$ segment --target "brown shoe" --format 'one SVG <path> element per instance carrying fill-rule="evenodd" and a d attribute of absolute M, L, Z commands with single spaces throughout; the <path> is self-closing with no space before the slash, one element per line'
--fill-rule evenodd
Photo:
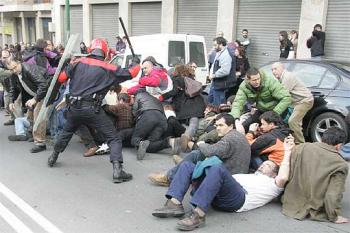
<path fill-rule="evenodd" d="M 155 184 L 160 186 L 164 186 L 168 187 L 170 184 L 170 183 L 166 175 L 162 173 L 153 173 L 148 176 L 148 177 L 151 182 Z"/>
<path fill-rule="evenodd" d="M 182 152 L 185 152 L 186 151 L 188 147 L 188 143 L 191 139 L 188 135 L 184 133 L 184 134 L 181 135 L 180 142 Z"/>
<path fill-rule="evenodd" d="M 168 199 L 162 208 L 157 209 L 152 212 L 152 215 L 156 217 L 162 218 L 173 217 L 180 217 L 184 215 L 185 213 L 184 209 L 182 204 L 177 204 L 173 203 L 170 199 Z"/>
<path fill-rule="evenodd" d="M 172 159 L 173 157 L 173 163 L 174 161 L 175 165 L 178 165 L 181 161 L 182 163 L 183 158 L 181 156 L 174 154 L 176 155 L 173 155 Z"/>
<path fill-rule="evenodd" d="M 185 231 L 191 231 L 202 226 L 204 226 L 205 222 L 205 216 L 201 217 L 199 215 L 196 211 L 192 210 L 192 213 L 187 217 L 181 220 L 177 223 L 177 229 Z"/>
<path fill-rule="evenodd" d="M 90 148 L 84 152 L 84 157 L 90 157 L 95 155 L 95 152 L 99 149 L 97 148 L 99 147 L 95 146 Z"/>

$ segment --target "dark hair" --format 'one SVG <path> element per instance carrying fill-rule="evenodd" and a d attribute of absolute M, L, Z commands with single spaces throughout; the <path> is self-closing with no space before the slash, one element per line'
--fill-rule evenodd
<path fill-rule="evenodd" d="M 154 65 L 152 66 L 157 66 L 161 68 L 165 67 L 164 66 L 156 61 L 156 60 L 153 56 L 149 56 L 145 58 L 142 62 L 143 65 L 146 61 L 153 63 L 152 64 Z"/>
<path fill-rule="evenodd" d="M 226 124 L 226 125 L 231 126 L 232 124 L 235 128 L 235 120 L 233 116 L 227 113 L 222 113 L 218 115 L 215 120 L 218 121 L 216 120 L 224 119 L 224 120 Z"/>
<path fill-rule="evenodd" d="M 38 39 L 35 44 L 35 47 L 40 50 L 44 50 L 47 46 L 47 41 L 43 39 Z"/>
<path fill-rule="evenodd" d="M 285 31 L 280 31 L 279 33 L 283 38 L 282 42 L 281 40 L 280 43 L 280 48 L 286 48 L 288 44 L 288 39 L 289 41 L 288 37 L 288 33 Z"/>
<path fill-rule="evenodd" d="M 268 123 L 272 123 L 276 126 L 283 126 L 284 124 L 282 117 L 280 115 L 273 111 L 266 111 L 268 112 L 264 112 L 261 116 L 260 114 L 259 120 L 261 121 L 262 119 Z"/>
<path fill-rule="evenodd" d="M 117 97 L 119 101 L 122 100 L 126 103 L 130 103 L 130 96 L 126 93 L 119 93 Z"/>
<path fill-rule="evenodd" d="M 337 127 L 330 127 L 324 132 L 321 138 L 321 141 L 326 144 L 334 146 L 341 143 L 345 143 L 347 138 L 344 130 Z"/>
<path fill-rule="evenodd" d="M 248 34 L 248 30 L 247 29 L 243 29 L 242 32 L 246 31 Z"/>
<path fill-rule="evenodd" d="M 194 78 L 195 76 L 195 71 L 188 65 L 179 64 L 175 65 L 175 67 L 174 74 L 178 76 L 181 76 L 182 78 L 187 77 Z"/>
<path fill-rule="evenodd" d="M 245 57 L 245 47 L 243 46 L 239 46 L 235 48 L 238 50 L 239 55 L 243 57 L 244 59 Z"/>
<path fill-rule="evenodd" d="M 316 27 L 320 27 L 322 31 L 322 25 L 320 24 L 315 24 L 314 29 L 315 31 L 316 29 Z"/>
<path fill-rule="evenodd" d="M 260 74 L 259 70 L 257 68 L 253 67 L 249 69 L 248 70 L 246 73 L 247 78 L 250 79 L 252 75 L 255 75 Z"/>
<path fill-rule="evenodd" d="M 227 44 L 227 40 L 225 38 L 221 37 L 217 37 L 212 41 L 216 41 L 217 44 L 222 44 L 220 45 L 226 46 Z"/>
<path fill-rule="evenodd" d="M 220 113 L 220 109 L 219 106 L 211 104 L 208 104 L 206 107 L 206 110 L 207 108 L 208 112 L 212 112 L 218 114 L 216 113 Z"/>

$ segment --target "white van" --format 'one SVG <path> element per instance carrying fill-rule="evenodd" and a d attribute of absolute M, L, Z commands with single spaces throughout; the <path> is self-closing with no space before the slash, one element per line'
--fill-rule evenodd
<path fill-rule="evenodd" d="M 204 37 L 202 36 L 179 34 L 154 34 L 150 35 L 129 37 L 136 56 L 140 57 L 141 63 L 147 56 L 153 56 L 157 62 L 163 65 L 168 70 L 178 64 L 186 64 L 190 62 L 195 62 L 198 67 L 196 70 L 196 80 L 201 82 L 204 86 L 206 84 L 206 80 L 208 73 L 208 64 L 206 47 Z M 129 66 L 132 60 L 132 55 L 128 46 L 124 54 L 119 54 L 112 58 L 111 63 L 116 64 L 124 68 Z"/>

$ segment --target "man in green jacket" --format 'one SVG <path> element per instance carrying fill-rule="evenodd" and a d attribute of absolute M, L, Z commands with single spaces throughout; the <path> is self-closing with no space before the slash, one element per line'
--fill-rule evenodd
<path fill-rule="evenodd" d="M 267 111 L 273 111 L 279 114 L 279 115 L 283 115 L 287 109 L 291 104 L 292 100 L 289 91 L 277 80 L 264 74 L 259 72 L 256 68 L 252 68 L 247 71 L 246 76 L 246 80 L 240 85 L 231 109 L 231 114 L 236 120 L 236 128 L 238 129 L 242 128 L 239 118 L 242 114 L 243 107 L 247 103 L 252 104 L 256 104 L 257 110 L 245 121 L 242 124 L 246 132 L 250 124 L 259 122 L 259 116 L 263 113 Z"/>

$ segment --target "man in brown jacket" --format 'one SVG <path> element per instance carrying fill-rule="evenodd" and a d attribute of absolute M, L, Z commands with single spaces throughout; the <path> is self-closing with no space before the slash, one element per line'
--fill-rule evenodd
<path fill-rule="evenodd" d="M 312 220 L 329 221 L 336 223 L 347 223 L 348 219 L 341 216 L 341 202 L 348 170 L 348 165 L 338 152 L 346 139 L 345 131 L 336 127 L 332 127 L 325 131 L 322 137 L 322 142 L 310 143 L 305 143 L 298 146 L 292 151 L 291 162 L 291 168 L 289 177 L 289 181 L 286 186 L 284 194 L 282 198 L 283 208 L 283 213 L 287 216 L 301 220 L 309 216 Z"/>

